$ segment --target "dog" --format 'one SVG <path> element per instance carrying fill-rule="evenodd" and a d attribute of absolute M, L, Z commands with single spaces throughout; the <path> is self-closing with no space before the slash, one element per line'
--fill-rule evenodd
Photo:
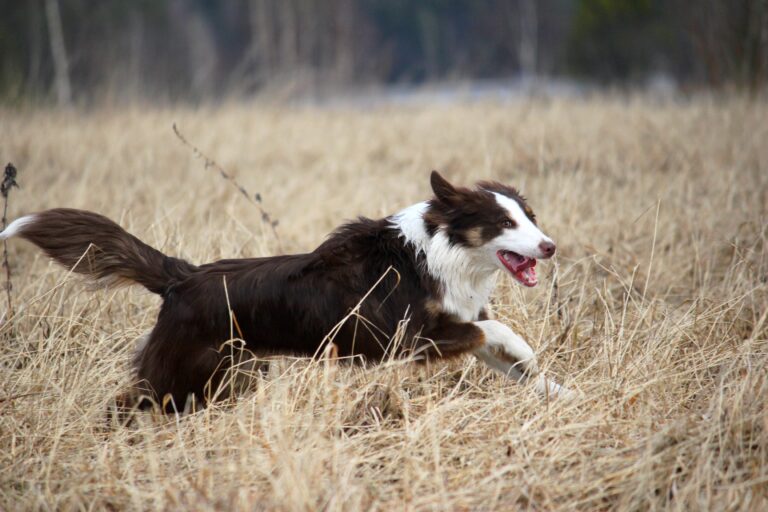
<path fill-rule="evenodd" d="M 139 284 L 163 298 L 156 324 L 134 357 L 136 380 L 123 406 L 144 408 L 159 403 L 165 411 L 177 410 L 190 398 L 207 405 L 227 372 L 225 344 L 236 337 L 255 355 L 291 355 L 316 356 L 332 345 L 338 356 L 374 363 L 390 356 L 407 356 L 419 361 L 431 361 L 471 354 L 491 368 L 520 382 L 534 381 L 538 392 L 557 397 L 571 393 L 539 372 L 533 349 L 507 326 L 489 317 L 487 305 L 500 270 L 527 288 L 537 285 L 536 260 L 552 258 L 556 250 L 554 242 L 539 229 L 533 211 L 518 190 L 497 182 L 481 181 L 473 189 L 455 186 L 434 170 L 429 178 L 434 197 L 379 220 L 364 218 L 342 225 L 311 253 L 258 258 L 226 259 L 198 266 L 157 251 L 103 216 L 89 211 L 59 208 L 22 216 L 0 233 L 0 240 L 18 236 L 32 243 L 58 263 L 103 285 Z M 399 343 L 391 343 L 398 332 Z"/>

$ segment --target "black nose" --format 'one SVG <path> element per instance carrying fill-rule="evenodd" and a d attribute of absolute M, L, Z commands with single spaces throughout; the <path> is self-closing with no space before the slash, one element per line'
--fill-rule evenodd
<path fill-rule="evenodd" d="M 550 241 L 544 241 L 539 244 L 539 248 L 543 254 L 542 258 L 551 258 L 554 254 L 556 250 L 556 245 Z"/>

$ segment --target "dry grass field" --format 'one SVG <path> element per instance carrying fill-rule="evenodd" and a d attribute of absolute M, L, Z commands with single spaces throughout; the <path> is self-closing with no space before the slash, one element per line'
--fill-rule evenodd
<path fill-rule="evenodd" d="M 160 299 L 139 288 L 91 291 L 22 240 L 9 241 L 15 313 L 0 326 L 0 509 L 335 510 L 767 510 L 768 491 L 768 103 L 709 97 L 676 102 L 636 98 L 596 97 L 591 99 L 356 110 L 232 104 L 196 109 L 122 108 L 79 112 L 0 110 L 0 163 L 14 162 L 22 188 L 12 192 L 9 217 L 59 205 L 103 212 L 160 250 L 200 263 L 214 259 L 312 250 L 336 224 L 359 215 L 382 217 L 429 196 L 428 173 L 434 167 L 459 184 L 492 177 L 517 186 L 527 195 L 544 229 L 559 245 L 557 258 L 539 265 L 540 286 L 527 291 L 502 275 L 491 306 L 495 315 L 530 341 L 547 372 L 584 395 L 571 401 L 549 401 L 479 365 L 472 357 L 425 368 L 396 360 L 367 370 L 326 360 L 280 359 L 255 376 L 249 390 L 234 401 L 180 418 L 142 414 L 130 428 L 105 428 L 105 409 L 129 379 L 129 362 L 136 339 L 152 325 Z M 278 222 L 279 241 L 262 222 L 259 211 L 175 137 L 171 125 L 238 179 Z"/>

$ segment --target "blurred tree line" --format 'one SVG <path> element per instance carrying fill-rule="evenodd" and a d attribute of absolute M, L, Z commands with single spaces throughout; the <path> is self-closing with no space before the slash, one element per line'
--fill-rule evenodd
<path fill-rule="evenodd" d="M 281 90 L 304 92 L 350 84 L 411 83 L 458 78 L 508 78 L 514 76 L 568 76 L 605 84 L 641 84 L 651 76 L 663 75 L 685 85 L 762 89 L 768 75 L 768 0 L 224 0 L 0 0 L 0 96 L 7 100 L 53 98 L 62 103 L 105 98 L 195 99 Z"/>

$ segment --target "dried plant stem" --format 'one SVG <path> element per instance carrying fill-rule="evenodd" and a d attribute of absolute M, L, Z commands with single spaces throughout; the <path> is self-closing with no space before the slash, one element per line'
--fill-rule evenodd
<path fill-rule="evenodd" d="M 202 158 L 206 169 L 212 168 L 217 171 L 219 175 L 231 183 L 249 202 L 257 207 L 261 215 L 262 221 L 269 226 L 274 236 L 277 243 L 278 251 L 282 252 L 282 246 L 280 237 L 277 231 L 278 220 L 272 218 L 270 214 L 263 208 L 261 195 L 257 193 L 251 196 L 245 188 L 232 175 L 227 172 L 214 160 L 209 157 L 194 145 L 189 142 L 174 122 L 173 130 L 178 139 L 186 146 L 191 149 L 197 158 Z"/>
<path fill-rule="evenodd" d="M 7 225 L 7 215 L 8 201 L 10 190 L 14 187 L 18 187 L 16 180 L 17 170 L 12 163 L 8 163 L 5 169 L 3 181 L 0 185 L 0 194 L 2 194 L 4 205 L 2 220 L 2 229 L 4 230 Z M 9 318 L 13 314 L 12 299 L 12 291 L 11 272 L 8 259 L 7 240 L 3 240 L 3 266 L 6 271 L 6 289 L 8 308 L 5 318 Z"/>

